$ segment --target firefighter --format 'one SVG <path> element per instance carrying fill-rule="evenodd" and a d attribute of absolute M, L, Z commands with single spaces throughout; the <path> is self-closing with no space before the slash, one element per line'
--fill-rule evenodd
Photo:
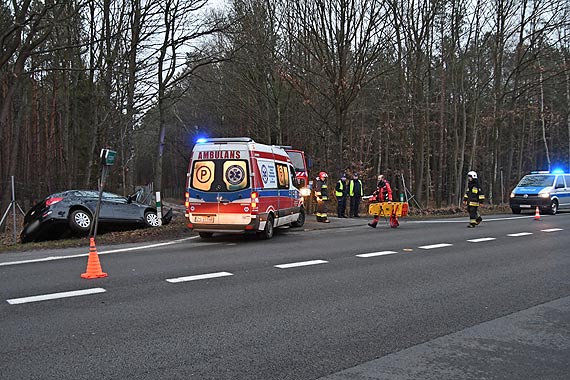
<path fill-rule="evenodd" d="M 346 218 L 345 212 L 348 193 L 348 187 L 346 181 L 346 175 L 343 173 L 340 178 L 335 187 L 335 194 L 338 203 L 337 208 L 337 214 L 338 218 Z"/>
<path fill-rule="evenodd" d="M 469 171 L 467 174 L 468 178 L 468 182 L 467 187 L 465 194 L 463 198 L 463 204 L 467 206 L 468 213 L 470 218 L 467 228 L 474 228 L 475 226 L 480 224 L 483 219 L 478 213 L 478 208 L 480 204 L 485 200 L 484 194 L 480 187 L 477 174 L 475 171 Z"/>
<path fill-rule="evenodd" d="M 317 222 L 330 223 L 328 219 L 327 210 L 328 194 L 328 190 L 326 182 L 328 175 L 326 172 L 322 171 L 316 179 L 315 190 L 315 194 L 317 201 L 317 205 L 316 214 Z"/>
<path fill-rule="evenodd" d="M 378 178 L 377 188 L 374 192 L 371 199 L 372 199 L 378 202 L 383 202 L 392 201 L 392 190 L 389 182 L 385 179 L 383 175 L 379 175 Z M 396 228 L 399 224 L 395 215 L 390 215 L 390 225 Z M 376 228 L 379 219 L 379 215 L 374 215 L 374 218 L 372 222 L 367 224 L 371 227 Z"/>
<path fill-rule="evenodd" d="M 364 195 L 362 182 L 359 178 L 358 173 L 354 173 L 353 178 L 350 182 L 349 186 L 350 206 L 350 215 L 353 217 L 359 217 L 359 212 L 360 202 L 363 195 Z"/>

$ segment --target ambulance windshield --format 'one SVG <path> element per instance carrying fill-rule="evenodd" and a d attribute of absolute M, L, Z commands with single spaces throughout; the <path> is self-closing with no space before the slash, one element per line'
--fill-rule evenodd
<path fill-rule="evenodd" d="M 294 168 L 298 171 L 306 171 L 304 157 L 303 159 L 303 155 L 301 152 L 291 151 L 287 151 L 287 153 L 290 158 Z"/>
<path fill-rule="evenodd" d="M 194 161 L 192 167 L 192 174 L 190 187 L 200 191 L 211 192 L 229 192 L 242 190 L 249 187 L 249 173 L 247 160 L 233 160 L 215 159 L 211 160 Z"/>

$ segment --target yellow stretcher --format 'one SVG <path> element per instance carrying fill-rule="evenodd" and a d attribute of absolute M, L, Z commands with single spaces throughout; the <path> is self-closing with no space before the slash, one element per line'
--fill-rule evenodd
<path fill-rule="evenodd" d="M 407 216 L 408 214 L 409 206 L 407 202 L 375 202 L 369 204 L 368 213 L 371 215 L 377 216 L 389 217 L 393 215 L 399 217 Z"/>

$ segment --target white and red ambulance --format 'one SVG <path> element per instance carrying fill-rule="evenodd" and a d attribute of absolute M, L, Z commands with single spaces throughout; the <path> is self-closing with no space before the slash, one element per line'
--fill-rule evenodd
<path fill-rule="evenodd" d="M 257 143 L 250 138 L 240 137 L 236 138 L 218 138 L 202 139 L 197 142 L 193 150 L 188 169 L 185 207 L 187 224 L 190 229 L 198 232 L 202 238 L 209 238 L 215 233 L 238 233 L 257 232 L 262 238 L 269 239 L 273 236 L 274 228 L 286 225 L 301 227 L 305 221 L 305 210 L 303 200 L 300 194 L 294 168 L 288 155 L 282 147 Z"/>

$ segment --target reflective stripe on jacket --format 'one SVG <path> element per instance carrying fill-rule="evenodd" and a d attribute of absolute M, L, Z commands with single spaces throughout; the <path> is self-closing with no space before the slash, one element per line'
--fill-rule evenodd
<path fill-rule="evenodd" d="M 483 192 L 479 186 L 478 182 L 474 181 L 469 182 L 469 183 L 464 196 L 464 202 L 467 202 L 467 206 L 477 206 L 485 200 L 485 196 Z"/>

